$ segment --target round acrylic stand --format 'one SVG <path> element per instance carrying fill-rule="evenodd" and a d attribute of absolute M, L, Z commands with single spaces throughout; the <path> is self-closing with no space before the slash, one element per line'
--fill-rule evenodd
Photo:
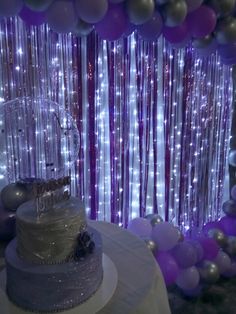
<path fill-rule="evenodd" d="M 62 312 L 58 312 L 64 314 L 95 314 L 105 306 L 112 297 L 115 291 L 117 285 L 118 279 L 118 274 L 115 266 L 111 259 L 107 255 L 103 254 L 103 272 L 104 270 L 103 279 L 101 285 L 94 295 L 85 302 L 78 306 L 72 309 Z M 9 314 L 28 314 L 32 312 L 23 310 L 13 304 L 9 301 L 5 291 L 6 283 L 6 272 L 4 269 L 0 274 L 0 313 Z"/>

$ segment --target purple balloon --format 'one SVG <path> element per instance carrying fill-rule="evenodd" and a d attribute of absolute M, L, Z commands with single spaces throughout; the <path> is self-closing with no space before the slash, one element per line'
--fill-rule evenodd
<path fill-rule="evenodd" d="M 28 25 L 38 26 L 44 24 L 46 21 L 46 13 L 44 12 L 37 12 L 32 10 L 25 6 L 24 6 L 20 12 L 19 15 L 22 20 Z"/>
<path fill-rule="evenodd" d="M 198 240 L 203 249 L 204 254 L 203 258 L 207 260 L 211 260 L 215 259 L 219 251 L 219 247 L 215 240 L 210 238 L 202 237 L 198 239 Z"/>
<path fill-rule="evenodd" d="M 142 238 L 150 238 L 151 233 L 152 229 L 152 227 L 150 223 L 147 219 L 143 218 L 136 218 L 132 220 L 131 220 L 128 225 L 127 229 L 131 232 L 138 236 Z"/>
<path fill-rule="evenodd" d="M 186 20 L 188 25 L 189 30 L 193 37 L 198 38 L 202 38 L 210 34 L 215 28 L 217 20 L 217 17 L 215 11 L 209 7 L 205 5 L 203 5 L 188 15 Z"/>
<path fill-rule="evenodd" d="M 126 30 L 129 23 L 128 18 L 124 10 L 123 5 L 119 4 L 110 4 L 107 12 L 105 16 L 101 21 L 96 24 L 95 25 L 95 29 L 100 37 L 105 40 L 113 41 L 119 39 Z"/>
<path fill-rule="evenodd" d="M 184 290 L 192 290 L 196 288 L 198 286 L 200 278 L 199 272 L 195 266 L 192 266 L 192 267 L 182 270 L 180 270 L 180 272 L 176 280 L 176 282 L 177 286 Z"/>
<path fill-rule="evenodd" d="M 106 0 L 75 0 L 75 4 L 78 15 L 81 19 L 88 23 L 96 23 L 101 21 L 105 16 L 107 12 L 108 8 L 108 1 Z"/>
<path fill-rule="evenodd" d="M 200 7 L 203 2 L 203 0 L 185 0 L 187 5 L 188 11 L 189 12 L 191 12 L 195 10 Z"/>
<path fill-rule="evenodd" d="M 218 229 L 222 230 L 220 224 L 220 222 L 218 221 L 213 221 L 206 223 L 203 227 L 203 232 L 207 237 L 208 235 L 209 230 L 214 229 Z"/>
<path fill-rule="evenodd" d="M 223 251 L 219 251 L 217 256 L 213 261 L 218 267 L 220 274 L 226 273 L 226 272 L 230 270 L 231 264 L 231 260 L 229 256 L 225 253 Z"/>
<path fill-rule="evenodd" d="M 167 286 L 173 284 L 176 280 L 177 277 L 179 273 L 179 269 L 177 264 L 171 254 L 167 252 L 160 252 L 155 256 L 158 263 L 162 272 L 165 282 Z"/>
<path fill-rule="evenodd" d="M 220 227 L 225 234 L 231 236 L 236 236 L 236 220 L 235 218 L 227 217 L 229 216 L 225 216 L 221 218 L 219 222 L 220 222 Z"/>
<path fill-rule="evenodd" d="M 47 12 L 47 18 L 49 26 L 53 31 L 60 33 L 66 33 L 72 31 L 76 26 L 78 18 L 77 17 L 75 13 L 74 3 L 69 1 L 62 0 L 58 0 L 58 1 L 52 3 Z"/>
<path fill-rule="evenodd" d="M 144 39 L 147 40 L 152 40 L 156 39 L 161 35 L 163 26 L 163 21 L 161 15 L 156 11 L 153 15 L 151 19 L 147 22 L 137 27 L 138 34 Z"/>
<path fill-rule="evenodd" d="M 23 0 L 0 0 L 0 16 L 8 17 L 16 15 L 20 12 L 23 6 Z"/>
<path fill-rule="evenodd" d="M 187 268 L 193 266 L 197 261 L 197 254 L 196 250 L 191 243 L 184 241 L 184 242 L 177 244 L 172 251 L 172 255 L 175 259 L 179 267 L 183 268 Z"/>
<path fill-rule="evenodd" d="M 153 241 L 157 244 L 158 250 L 162 251 L 166 251 L 171 249 L 178 243 L 179 237 L 179 233 L 177 229 L 171 224 L 167 222 L 161 222 L 154 226 L 152 230 L 152 237 Z"/>
<path fill-rule="evenodd" d="M 0 204 L 0 241 L 10 241 L 14 236 L 15 238 L 15 212 L 11 211 L 8 211 L 3 208 L 2 204 Z"/>
<path fill-rule="evenodd" d="M 166 27 L 166 25 L 163 29 L 163 35 L 167 41 L 174 44 L 179 43 L 180 43 L 185 40 L 188 35 L 188 32 L 187 25 L 185 22 L 180 25 L 175 27 Z"/>

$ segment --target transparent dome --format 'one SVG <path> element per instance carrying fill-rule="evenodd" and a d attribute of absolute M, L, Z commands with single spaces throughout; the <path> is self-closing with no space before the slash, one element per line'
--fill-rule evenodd
<path fill-rule="evenodd" d="M 57 178 L 68 174 L 72 164 L 76 161 L 78 154 L 80 142 L 79 133 L 75 123 L 72 117 L 65 109 L 54 102 L 48 100 L 37 98 L 17 98 L 15 100 L 1 104 L 0 109 L 0 174 L 7 176 L 8 181 L 14 181 L 18 179 L 29 178 L 39 178 L 46 179 Z"/>

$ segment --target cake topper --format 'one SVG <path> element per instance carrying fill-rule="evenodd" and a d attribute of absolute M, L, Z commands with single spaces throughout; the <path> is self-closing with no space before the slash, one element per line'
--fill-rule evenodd
<path fill-rule="evenodd" d="M 51 179 L 47 181 L 41 182 L 35 182 L 33 185 L 33 191 L 34 197 L 36 201 L 37 213 L 38 217 L 39 217 L 45 212 L 49 210 L 53 207 L 53 205 L 59 202 L 64 200 L 68 200 L 70 196 L 70 190 L 71 180 L 70 176 L 66 176 L 58 179 Z M 65 189 L 66 185 L 69 188 Z"/>

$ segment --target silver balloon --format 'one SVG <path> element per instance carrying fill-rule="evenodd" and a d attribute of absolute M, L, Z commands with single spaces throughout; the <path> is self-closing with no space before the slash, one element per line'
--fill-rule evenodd
<path fill-rule="evenodd" d="M 208 237 L 214 239 L 220 247 L 224 248 L 225 246 L 226 248 L 227 242 L 227 238 L 223 232 L 219 229 L 210 229 L 208 232 Z"/>
<path fill-rule="evenodd" d="M 223 15 L 227 15 L 234 11 L 236 1 L 234 0 L 222 0 L 224 1 L 216 0 L 210 0 L 209 4 L 218 14 Z"/>
<path fill-rule="evenodd" d="M 221 44 L 227 44 L 234 43 L 236 40 L 236 20 L 235 18 L 230 16 L 224 19 L 219 22 L 216 31 L 216 38 L 218 43 Z M 231 164 L 230 161 L 230 155 L 229 156 L 229 162 L 231 165 L 235 167 L 236 167 L 236 158 L 234 155 L 234 158 L 232 160 L 233 163 Z M 230 152 L 230 154 L 235 154 L 236 152 L 234 151 Z M 231 159 L 233 157 L 232 155 Z"/>
<path fill-rule="evenodd" d="M 213 41 L 213 37 L 210 35 L 208 35 L 202 38 L 197 39 L 193 39 L 192 42 L 193 47 L 199 49 L 203 49 L 209 46 L 212 42 Z"/>
<path fill-rule="evenodd" d="M 229 238 L 228 236 L 227 244 L 225 250 L 230 256 L 236 256 L 236 237 L 232 236 L 230 236 Z"/>
<path fill-rule="evenodd" d="M 170 27 L 174 27 L 179 25 L 182 24 L 185 19 L 187 15 L 187 5 L 185 1 L 183 0 L 178 0 L 171 2 L 166 5 L 163 10 L 165 18 L 165 25 L 169 26 Z"/>
<path fill-rule="evenodd" d="M 25 185 L 17 182 L 18 183 L 12 183 L 3 188 L 1 192 L 1 200 L 3 204 L 4 207 L 9 210 L 15 210 L 22 204 L 27 201 L 31 198 L 32 194 L 29 194 L 29 193 Z"/>
<path fill-rule="evenodd" d="M 215 263 L 211 262 L 212 261 L 204 260 L 201 265 L 198 270 L 199 270 L 200 275 L 201 279 L 207 283 L 214 283 L 219 279 L 220 275 L 218 267 Z"/>
<path fill-rule="evenodd" d="M 74 30 L 73 29 L 73 34 L 74 34 L 78 36 L 86 36 L 92 32 L 94 27 L 93 25 L 83 21 L 80 19 L 79 19 L 77 24 Z"/>
<path fill-rule="evenodd" d="M 139 25 L 143 24 L 149 20 L 150 20 L 154 12 L 155 6 L 154 0 L 128 0 L 127 3 L 127 12 L 131 23 L 136 24 L 134 25 Z"/>
<path fill-rule="evenodd" d="M 155 242 L 153 240 L 149 239 L 145 239 L 144 241 L 145 241 L 147 248 L 153 252 L 153 253 L 157 252 L 157 246 Z"/>
<path fill-rule="evenodd" d="M 24 0 L 25 5 L 31 9 L 31 10 L 36 11 L 45 11 L 51 4 L 54 0 Z"/>
<path fill-rule="evenodd" d="M 236 217 L 236 201 L 234 200 L 229 200 L 225 202 L 224 201 L 222 208 L 224 212 L 227 216 L 234 217 Z"/>
<path fill-rule="evenodd" d="M 149 214 L 144 217 L 147 219 L 148 219 L 153 227 L 158 224 L 162 222 L 163 222 L 163 220 L 161 216 L 157 214 Z"/>

